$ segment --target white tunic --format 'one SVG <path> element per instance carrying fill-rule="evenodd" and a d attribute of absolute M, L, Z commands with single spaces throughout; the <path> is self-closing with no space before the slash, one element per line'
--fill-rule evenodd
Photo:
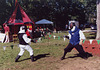
<path fill-rule="evenodd" d="M 30 54 L 31 57 L 33 54 L 33 49 L 29 46 L 31 45 L 25 45 L 19 44 L 20 50 L 19 54 L 17 55 L 22 56 L 25 50 L 27 50 Z M 30 43 L 31 41 L 31 39 L 26 36 L 28 35 L 24 34 L 22 37 L 23 39 L 26 43 Z M 21 29 L 25 27 L 23 26 L 21 27 L 20 28 L 19 35 L 21 33 L 25 33 L 25 30 Z"/>

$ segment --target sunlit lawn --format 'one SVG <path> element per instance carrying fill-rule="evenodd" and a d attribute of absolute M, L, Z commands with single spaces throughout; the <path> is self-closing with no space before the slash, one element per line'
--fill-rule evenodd
<path fill-rule="evenodd" d="M 24 54 L 19 60 L 20 62 L 15 63 L 15 61 L 14 63 L 15 58 L 19 52 L 20 50 L 18 46 L 18 42 L 14 43 L 13 42 L 5 44 L 6 43 L 0 43 L 0 70 L 48 70 L 46 69 L 51 70 L 55 70 L 56 68 L 55 64 L 58 62 L 54 61 L 56 62 L 52 61 L 52 59 L 54 60 L 59 59 L 60 61 L 60 58 L 63 54 L 63 50 L 67 45 L 69 41 L 69 40 L 66 39 L 66 41 L 63 40 L 63 36 L 68 34 L 66 32 L 63 32 L 59 33 L 53 33 L 51 34 L 51 38 L 49 39 L 48 37 L 50 36 L 46 36 L 45 40 L 44 38 L 41 39 L 43 40 L 37 43 L 31 43 L 31 47 L 33 48 L 34 52 L 34 56 L 35 56 L 37 60 L 35 62 L 31 62 L 29 54 L 26 50 Z M 90 39 L 91 38 L 95 36 L 92 32 L 92 34 L 90 33 L 85 33 L 86 38 Z M 69 55 L 66 56 L 72 55 L 74 55 L 72 54 L 76 51 L 72 51 Z M 4 52 L 3 46 L 7 46 Z M 14 46 L 12 50 L 11 45 L 15 45 Z M 56 37 L 56 39 L 53 38 L 54 34 Z M 58 39 L 58 36 L 60 36 L 60 39 Z M 51 68 L 48 68 L 49 67 Z"/>

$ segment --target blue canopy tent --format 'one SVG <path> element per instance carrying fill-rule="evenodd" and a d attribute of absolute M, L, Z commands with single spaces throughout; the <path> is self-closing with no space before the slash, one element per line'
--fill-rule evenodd
<path fill-rule="evenodd" d="M 45 19 L 43 19 L 41 20 L 36 22 L 35 24 L 52 24 L 53 26 L 53 22 Z"/>
<path fill-rule="evenodd" d="M 47 28 L 48 28 L 52 30 L 53 28 L 53 22 L 45 19 L 43 19 L 34 23 L 36 24 L 36 25 L 40 27 Z"/>

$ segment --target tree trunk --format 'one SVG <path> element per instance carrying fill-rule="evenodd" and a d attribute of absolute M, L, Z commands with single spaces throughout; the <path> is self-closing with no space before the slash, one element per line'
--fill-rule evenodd
<path fill-rule="evenodd" d="M 97 0 L 97 22 L 96 20 L 97 26 L 97 34 L 96 39 L 99 40 L 100 40 L 100 0 Z"/>

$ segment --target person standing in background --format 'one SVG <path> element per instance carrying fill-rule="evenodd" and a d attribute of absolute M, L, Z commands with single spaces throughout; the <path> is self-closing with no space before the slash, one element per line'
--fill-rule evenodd
<path fill-rule="evenodd" d="M 65 29 L 68 30 L 68 25 L 66 23 Z"/>
<path fill-rule="evenodd" d="M 6 38 L 4 42 L 5 43 L 9 43 L 9 34 L 10 30 L 6 23 L 5 22 L 4 27 Z"/>

